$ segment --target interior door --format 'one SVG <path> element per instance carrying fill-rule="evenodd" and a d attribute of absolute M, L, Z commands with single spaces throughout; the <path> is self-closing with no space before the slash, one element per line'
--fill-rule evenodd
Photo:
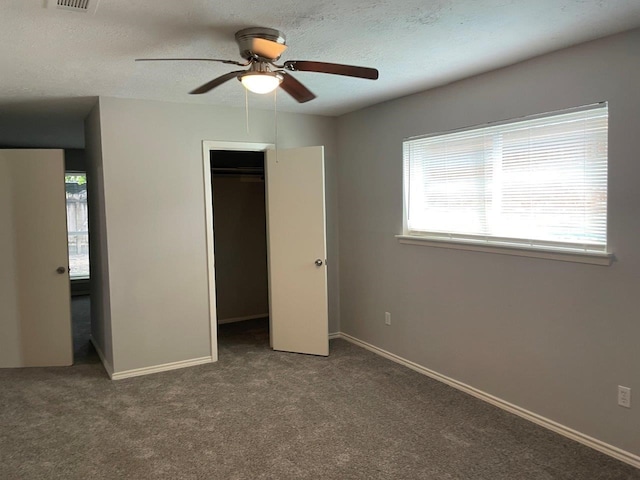
<path fill-rule="evenodd" d="M 70 306 L 64 175 L 64 155 L 62 150 L 0 150 L 0 293 L 0 367 L 64 366 L 73 364 Z"/>
<path fill-rule="evenodd" d="M 266 181 L 270 314 L 270 336 L 273 349 L 277 350 L 325 356 L 329 354 L 325 216 L 324 166 L 323 147 L 308 147 L 288 150 L 267 150 L 266 155 Z"/>

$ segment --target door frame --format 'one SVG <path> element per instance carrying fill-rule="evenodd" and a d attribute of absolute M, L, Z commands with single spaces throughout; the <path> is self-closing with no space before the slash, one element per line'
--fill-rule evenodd
<path fill-rule="evenodd" d="M 218 358 L 217 323 L 216 293 L 215 276 L 215 265 L 213 215 L 213 200 L 211 178 L 210 151 L 215 150 L 249 151 L 258 152 L 265 152 L 269 150 L 275 149 L 275 145 L 270 143 L 237 142 L 221 141 L 211 141 L 205 140 L 202 142 L 203 156 L 203 168 L 205 213 L 206 263 L 208 282 L 209 320 L 210 330 L 211 354 L 212 362 L 216 362 Z"/>

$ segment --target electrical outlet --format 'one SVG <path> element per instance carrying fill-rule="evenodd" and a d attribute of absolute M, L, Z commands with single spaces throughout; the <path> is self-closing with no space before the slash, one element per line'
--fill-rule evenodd
<path fill-rule="evenodd" d="M 628 387 L 618 386 L 618 405 L 627 408 L 631 408 L 631 389 Z"/>
<path fill-rule="evenodd" d="M 385 312 L 385 324 L 387 325 L 391 325 L 391 314 L 389 312 Z"/>

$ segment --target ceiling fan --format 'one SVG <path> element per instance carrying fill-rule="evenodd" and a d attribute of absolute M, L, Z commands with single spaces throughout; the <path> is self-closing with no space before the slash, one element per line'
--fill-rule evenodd
<path fill-rule="evenodd" d="M 379 75 L 378 70 L 371 68 L 331 63 L 311 61 L 297 61 L 289 60 L 280 65 L 275 63 L 287 48 L 285 35 L 276 29 L 253 27 L 238 31 L 235 35 L 240 51 L 241 56 L 246 62 L 230 60 L 203 58 L 166 58 L 136 59 L 136 61 L 202 61 L 215 62 L 240 66 L 249 68 L 245 70 L 238 70 L 230 72 L 216 78 L 193 90 L 189 94 L 203 94 L 234 78 L 239 79 L 247 89 L 256 93 L 268 93 L 274 90 L 279 86 L 301 104 L 314 99 L 316 95 L 288 73 L 298 71 L 315 72 L 376 80 Z"/>

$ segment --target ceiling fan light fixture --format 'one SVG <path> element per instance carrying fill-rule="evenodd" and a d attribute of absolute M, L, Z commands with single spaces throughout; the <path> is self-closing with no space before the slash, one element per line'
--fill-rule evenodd
<path fill-rule="evenodd" d="M 250 71 L 240 76 L 240 80 L 245 88 L 253 93 L 264 94 L 272 92 L 279 86 L 283 79 L 282 75 L 272 72 L 254 72 Z"/>

